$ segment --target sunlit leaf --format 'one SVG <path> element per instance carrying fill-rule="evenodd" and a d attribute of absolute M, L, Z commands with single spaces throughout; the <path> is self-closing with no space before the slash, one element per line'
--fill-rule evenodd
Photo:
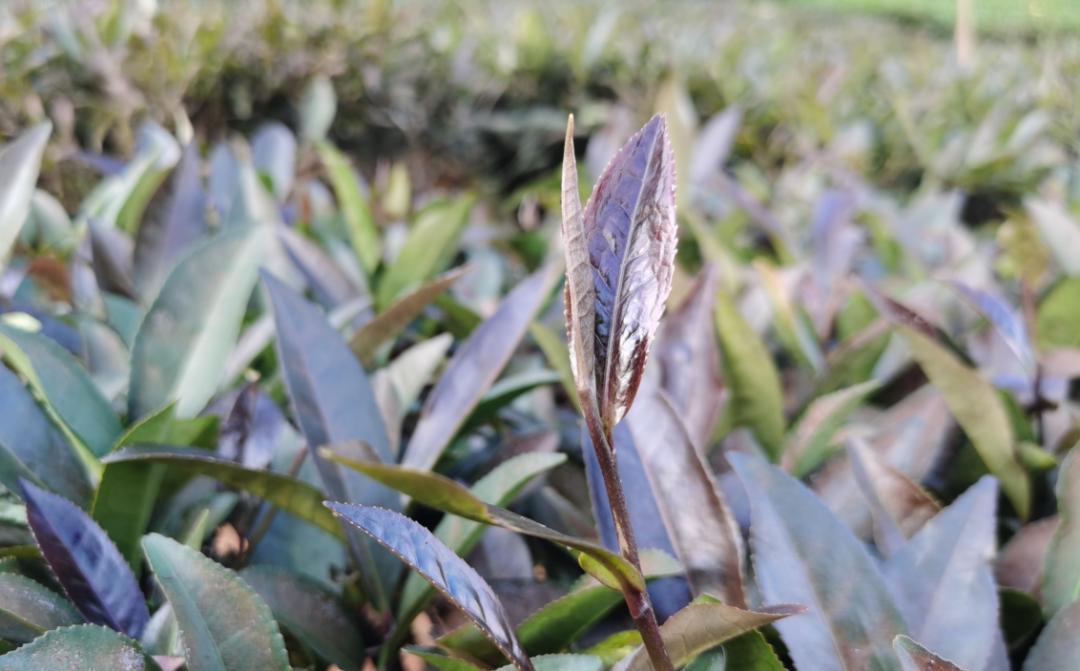
<path fill-rule="evenodd" d="M 381 311 L 389 307 L 395 300 L 406 292 L 414 290 L 447 267 L 452 259 L 458 239 L 469 222 L 474 200 L 469 194 L 452 200 L 433 203 L 419 213 L 400 252 L 381 277 L 375 291 L 376 307 Z"/>
<path fill-rule="evenodd" d="M 869 668 L 896 669 L 891 639 L 905 631 L 905 624 L 882 575 L 864 545 L 802 484 L 759 458 L 730 453 L 729 459 L 751 502 L 751 542 L 756 579 L 764 601 L 804 604 L 809 609 L 805 614 L 780 621 L 776 625 L 798 668 L 827 668 L 858 670 Z"/>
<path fill-rule="evenodd" d="M 966 668 L 985 669 L 995 648 L 1004 649 L 998 621 L 999 603 L 991 562 L 996 550 L 995 525 L 995 509 L 998 492 L 996 480 L 986 476 L 933 518 L 885 563 L 884 570 L 913 636 L 931 651 Z M 963 628 L 964 636 L 952 635 L 958 628 Z"/>
<path fill-rule="evenodd" d="M 583 568 L 603 583 L 614 588 L 626 583 L 640 589 L 645 587 L 642 575 L 620 556 L 586 540 L 563 534 L 508 510 L 485 503 L 463 486 L 438 474 L 405 466 L 395 466 L 367 461 L 351 459 L 324 449 L 323 456 L 348 466 L 367 475 L 376 480 L 411 497 L 417 502 L 474 521 L 501 527 L 568 547 L 578 552 Z"/>
<path fill-rule="evenodd" d="M 46 122 L 27 131 L 16 140 L 0 149 L 0 265 L 6 260 L 9 252 L 28 216 L 44 151 L 52 130 L 52 123 Z"/>
<path fill-rule="evenodd" d="M 357 177 L 345 156 L 327 141 L 317 143 L 319 155 L 325 167 L 344 219 L 350 242 L 365 271 L 370 275 L 375 269 L 381 257 L 381 243 L 379 233 L 369 207 L 366 196 L 362 193 Z"/>

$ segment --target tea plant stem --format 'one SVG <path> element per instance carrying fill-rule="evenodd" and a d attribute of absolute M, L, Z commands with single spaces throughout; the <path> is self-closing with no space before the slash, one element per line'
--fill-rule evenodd
<path fill-rule="evenodd" d="M 641 566 L 629 512 L 619 476 L 613 438 L 611 432 L 601 427 L 601 422 L 598 413 L 586 410 L 584 414 L 603 477 L 622 555 L 640 572 Z M 663 643 L 657 620 L 647 590 L 626 586 L 624 590 L 624 597 L 636 627 L 641 634 L 645 648 L 656 671 L 675 671 Z M 582 403 L 586 408 L 593 408 L 592 403 Z"/>

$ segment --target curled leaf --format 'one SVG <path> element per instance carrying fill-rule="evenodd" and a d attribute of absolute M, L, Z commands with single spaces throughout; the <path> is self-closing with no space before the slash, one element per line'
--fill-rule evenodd
<path fill-rule="evenodd" d="M 671 288 L 676 242 L 675 199 L 675 164 L 664 116 L 656 115 L 620 149 L 599 178 L 583 213 L 577 193 L 577 174 L 573 148 L 573 121 L 568 124 L 563 171 L 563 234 L 567 266 L 566 302 L 568 331 L 579 395 L 587 409 L 594 403 L 608 432 L 627 413 L 639 386 L 649 347 Z"/>

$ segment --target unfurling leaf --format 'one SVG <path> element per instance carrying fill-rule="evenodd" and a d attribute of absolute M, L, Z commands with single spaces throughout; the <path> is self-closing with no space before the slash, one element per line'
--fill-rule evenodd
<path fill-rule="evenodd" d="M 27 518 L 43 557 L 68 596 L 83 616 L 92 623 L 105 625 L 137 638 L 150 618 L 142 593 L 134 576 L 116 547 L 104 532 L 87 514 L 64 498 L 22 481 L 23 497 L 27 505 Z"/>
<path fill-rule="evenodd" d="M 380 508 L 327 502 L 327 506 L 338 516 L 366 533 L 419 573 L 457 605 L 497 646 L 521 671 L 531 671 L 533 667 L 518 639 L 501 603 L 491 588 L 472 568 L 437 539 L 425 527 L 398 513 Z"/>
<path fill-rule="evenodd" d="M 573 119 L 568 122 L 563 169 L 563 236 L 567 266 L 566 304 L 568 334 L 579 395 L 586 412 L 598 412 L 607 432 L 626 414 L 634 398 L 645 366 L 648 350 L 671 288 L 677 234 L 675 216 L 675 164 L 664 116 L 656 115 L 622 147 L 601 175 L 583 212 L 580 204 L 573 144 Z"/>

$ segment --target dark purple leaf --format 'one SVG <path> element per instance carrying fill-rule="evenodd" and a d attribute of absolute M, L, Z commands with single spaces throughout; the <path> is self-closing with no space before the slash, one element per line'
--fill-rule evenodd
<path fill-rule="evenodd" d="M 390 490 L 321 458 L 317 448 L 330 445 L 335 450 L 346 450 L 352 441 L 360 441 L 372 447 L 379 458 L 385 461 L 392 461 L 386 429 L 365 372 L 340 335 L 333 329 L 319 310 L 271 275 L 263 273 L 263 281 L 271 299 L 276 326 L 279 360 L 295 418 L 306 440 L 326 491 L 331 496 L 353 503 L 371 504 L 394 508 L 399 507 L 398 497 Z M 367 590 L 380 605 L 386 606 L 387 592 L 401 569 L 391 556 L 375 547 L 363 536 L 353 533 L 350 537 L 352 549 L 361 566 Z"/>
<path fill-rule="evenodd" d="M 599 178 L 583 213 L 578 199 L 572 118 L 568 126 L 563 169 L 563 235 L 567 266 L 567 324 L 575 375 L 586 413 L 596 409 L 608 431 L 627 413 L 641 380 L 649 347 L 670 292 L 677 235 L 675 216 L 675 164 L 664 117 L 657 114 L 622 147 Z"/>
<path fill-rule="evenodd" d="M 327 506 L 338 516 L 366 533 L 411 567 L 458 606 L 499 648 L 518 669 L 530 671 L 533 667 L 518 639 L 501 603 L 491 588 L 473 569 L 422 526 L 401 514 L 379 508 L 327 502 Z"/>
<path fill-rule="evenodd" d="M 751 541 L 756 578 L 763 601 L 803 604 L 809 608 L 805 614 L 780 621 L 776 625 L 797 667 L 801 669 L 838 669 L 848 671 L 895 667 L 892 639 L 905 631 L 904 621 L 887 588 L 883 576 L 864 545 L 800 482 L 758 457 L 735 453 L 727 457 L 749 497 L 751 510 Z"/>
<path fill-rule="evenodd" d="M 620 481 L 624 491 L 633 493 L 627 497 L 627 505 L 636 541 L 640 548 L 661 550 L 673 556 L 677 554 L 659 507 L 656 493 L 648 477 L 627 422 L 616 424 L 613 434 Z M 582 450 L 593 511 L 602 544 L 613 552 L 619 552 L 619 542 L 609 499 L 598 459 L 587 430 L 582 430 Z M 648 592 L 659 621 L 663 621 L 690 603 L 692 596 L 688 579 L 684 574 L 655 579 L 648 584 Z"/>
<path fill-rule="evenodd" d="M 998 620 L 999 607 L 997 587 L 994 581 L 991 563 L 996 550 L 995 517 L 998 489 L 996 481 L 987 475 L 930 521 L 885 563 L 884 571 L 913 637 L 930 650 L 965 668 L 984 670 L 996 651 L 1004 651 L 1004 645 Z"/>
<path fill-rule="evenodd" d="M 713 320 L 718 274 L 716 267 L 710 264 L 702 270 L 686 298 L 678 309 L 668 315 L 661 326 L 656 339 L 654 359 L 659 364 L 660 384 L 679 413 L 698 450 L 705 450 L 709 445 L 724 402 L 723 394 L 724 386 L 720 370 L 720 358 Z"/>
<path fill-rule="evenodd" d="M 83 511 L 66 499 L 41 489 L 23 479 L 21 486 L 27 509 L 27 520 L 43 556 L 63 589 L 79 611 L 89 622 L 105 625 L 136 638 L 140 635 L 150 617 L 142 594 L 131 570 L 113 543 L 99 526 Z"/>
<path fill-rule="evenodd" d="M 146 300 L 152 298 L 177 260 L 206 233 L 206 215 L 207 198 L 202 184 L 201 161 L 196 143 L 191 143 L 185 149 L 171 181 L 171 194 L 163 213 L 159 218 L 149 217 L 139 226 L 135 241 L 134 262 L 134 273 L 135 283 Z"/>
<path fill-rule="evenodd" d="M 548 265 L 526 278 L 506 296 L 494 314 L 477 328 L 454 354 L 438 382 L 427 398 L 402 460 L 403 464 L 426 469 L 434 467 L 442 453 L 509 360 L 550 293 L 555 279 L 554 265 Z"/>
<path fill-rule="evenodd" d="M 926 649 L 907 636 L 898 636 L 894 641 L 894 647 L 903 671 L 963 671 L 960 667 L 939 657 Z"/>
<path fill-rule="evenodd" d="M 707 593 L 720 598 L 724 603 L 742 608 L 747 605 L 742 576 L 742 537 L 732 515 L 720 493 L 712 473 L 693 444 L 677 413 L 661 391 L 656 390 L 639 398 L 638 403 L 626 418 L 643 465 L 656 496 L 661 518 L 666 524 L 675 547 L 675 553 L 685 567 L 696 596 Z"/>

